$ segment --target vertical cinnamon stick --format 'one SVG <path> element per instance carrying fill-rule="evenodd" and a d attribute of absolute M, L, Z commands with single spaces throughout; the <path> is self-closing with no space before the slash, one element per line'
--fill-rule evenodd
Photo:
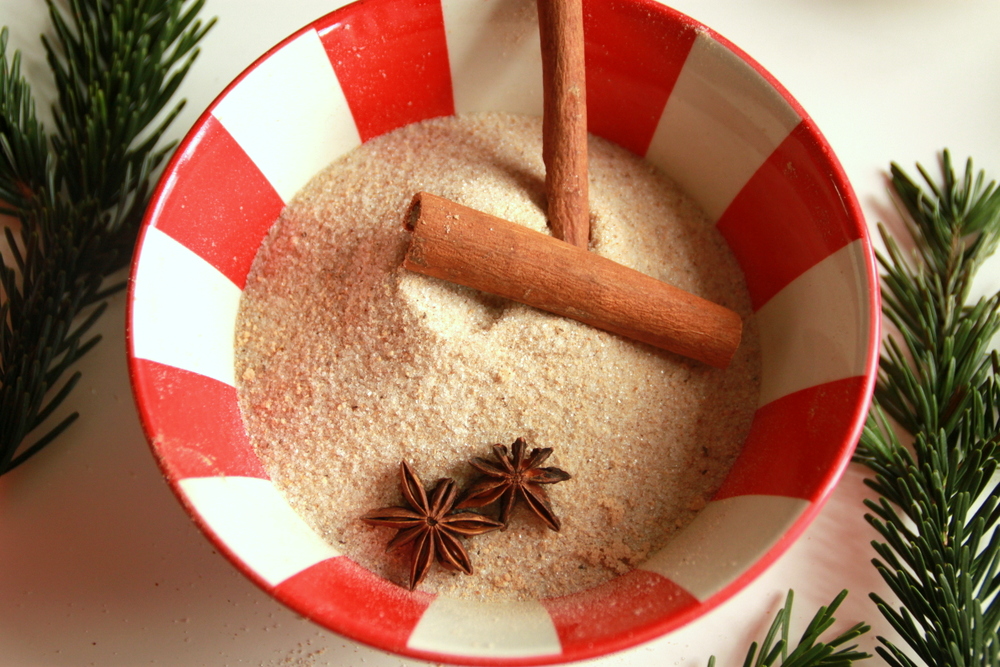
<path fill-rule="evenodd" d="M 538 7 L 543 73 L 543 157 L 546 169 L 547 212 L 550 226 L 554 236 L 574 245 L 587 248 L 589 240 L 589 219 L 586 97 L 582 0 L 538 0 Z"/>
<path fill-rule="evenodd" d="M 413 232 L 403 263 L 406 269 L 502 296 L 722 368 L 727 367 L 741 340 L 742 320 L 737 313 L 593 253 L 516 224 L 427 193 L 417 193 L 403 224 Z"/>

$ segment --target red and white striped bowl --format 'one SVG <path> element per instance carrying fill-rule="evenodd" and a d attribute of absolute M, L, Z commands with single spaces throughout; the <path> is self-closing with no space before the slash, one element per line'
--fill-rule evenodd
<path fill-rule="evenodd" d="M 293 35 L 263 56 L 226 89 L 190 132 L 166 171 L 145 222 L 133 267 L 129 320 L 130 372 L 146 435 L 167 479 L 196 522 L 235 564 L 269 593 L 309 619 L 351 638 L 385 650 L 436 661 L 493 665 L 557 663 L 601 655 L 657 637 L 701 615 L 747 584 L 789 546 L 816 514 L 848 462 L 865 417 L 877 367 L 878 291 L 872 253 L 858 204 L 836 158 L 810 118 L 777 82 L 742 51 L 703 25 L 649 0 L 585 0 L 589 128 L 664 167 L 703 207 L 732 247 L 746 275 L 764 347 L 760 405 L 742 454 L 718 495 L 686 530 L 639 569 L 601 586 L 569 597 L 510 604 L 486 604 L 408 592 L 351 562 L 307 527 L 276 490 L 248 442 L 234 388 L 234 325 L 238 301 L 255 251 L 284 204 L 324 165 L 365 140 L 414 121 L 459 112 L 489 110 L 542 113 L 540 50 L 532 11 L 512 12 L 505 0 L 366 0 L 335 11 Z"/>

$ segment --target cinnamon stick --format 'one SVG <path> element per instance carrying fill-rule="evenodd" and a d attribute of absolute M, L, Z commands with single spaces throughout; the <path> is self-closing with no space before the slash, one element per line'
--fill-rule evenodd
<path fill-rule="evenodd" d="M 586 250 L 500 218 L 477 211 L 423 191 L 415 196 L 403 224 L 413 233 L 403 263 L 406 269 L 505 297 L 725 369 L 740 343 L 743 322 L 737 313 Z"/>
<path fill-rule="evenodd" d="M 543 79 L 543 158 L 546 169 L 546 188 L 548 220 L 554 236 L 574 245 L 586 248 L 589 241 L 589 225 L 586 92 L 582 0 L 538 0 Z"/>

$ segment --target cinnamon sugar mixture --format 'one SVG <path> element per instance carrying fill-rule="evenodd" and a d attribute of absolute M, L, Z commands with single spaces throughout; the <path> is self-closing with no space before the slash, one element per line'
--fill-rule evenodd
<path fill-rule="evenodd" d="M 530 447 L 554 447 L 549 463 L 572 473 L 573 479 L 547 487 L 563 530 L 553 533 L 522 505 L 513 512 L 509 529 L 464 540 L 476 572 L 472 577 L 434 567 L 420 588 L 454 597 L 520 599 L 565 595 L 599 584 L 644 562 L 701 509 L 721 483 L 746 437 L 757 401 L 760 369 L 759 345 L 743 277 L 725 242 L 694 203 L 656 169 L 610 142 L 590 139 L 592 251 L 731 308 L 745 317 L 744 341 L 727 371 L 718 370 L 572 321 L 400 269 L 407 237 L 400 223 L 413 194 L 421 189 L 545 232 L 540 119 L 502 114 L 479 114 L 424 121 L 372 140 L 318 174 L 280 216 L 255 260 L 241 305 L 236 336 L 240 404 L 254 448 L 291 505 L 337 549 L 378 574 L 405 586 L 409 572 L 408 547 L 387 556 L 384 547 L 395 531 L 364 525 L 357 517 L 372 509 L 401 504 L 398 463 L 406 458 L 430 490 L 438 478 L 451 475 L 463 488 L 476 474 L 466 461 L 475 456 L 489 457 L 490 445 L 525 437 Z"/>

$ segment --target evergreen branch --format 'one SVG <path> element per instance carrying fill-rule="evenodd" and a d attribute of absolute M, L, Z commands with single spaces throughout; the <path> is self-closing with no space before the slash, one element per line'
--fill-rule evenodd
<path fill-rule="evenodd" d="M 866 483 L 880 498 L 866 501 L 866 518 L 884 541 L 873 541 L 875 567 L 902 604 L 897 610 L 875 593 L 870 597 L 915 656 L 930 666 L 1000 665 L 1000 604 L 996 600 L 1000 582 L 1000 537 L 995 529 L 1000 522 L 1000 491 L 995 480 L 1000 444 L 1000 385 L 997 381 L 998 358 L 989 345 L 1000 329 L 1000 294 L 970 303 L 970 289 L 978 267 L 996 250 L 1000 235 L 1000 191 L 968 162 L 961 178 L 956 175 L 948 151 L 942 153 L 940 182 L 918 165 L 923 188 L 896 165 L 891 166 L 891 186 L 915 248 L 912 256 L 906 256 L 892 237 L 880 226 L 886 252 L 877 256 L 882 269 L 883 314 L 899 331 L 888 339 L 880 363 L 874 402 L 854 458 L 875 473 Z M 879 636 L 878 654 L 892 667 L 916 665 L 902 648 Z M 900 441 L 889 422 L 892 418 L 914 438 L 910 448 Z"/>
<path fill-rule="evenodd" d="M 784 607 L 778 611 L 761 644 L 753 643 L 749 649 L 743 667 L 773 667 L 777 665 L 784 667 L 848 667 L 855 662 L 871 657 L 868 653 L 857 650 L 857 645 L 843 646 L 871 629 L 865 624 L 859 623 L 825 643 L 819 639 L 835 622 L 834 614 L 847 595 L 847 590 L 842 591 L 827 607 L 821 607 L 816 613 L 793 650 L 788 653 L 790 626 L 794 596 L 791 590 L 787 594 Z M 715 667 L 715 656 L 709 658 L 708 667 Z"/>
<path fill-rule="evenodd" d="M 62 433 L 76 418 L 75 412 L 48 425 L 80 379 L 78 371 L 63 382 L 62 378 L 100 339 L 88 334 L 105 310 L 105 298 L 121 289 L 122 284 L 104 287 L 105 278 L 127 264 L 152 187 L 152 176 L 174 146 L 161 146 L 161 138 L 184 104 L 169 103 L 198 54 L 197 45 L 215 21 L 198 21 L 204 0 L 71 0 L 66 11 L 47 0 L 55 40 L 42 39 L 56 85 L 55 132 L 50 136 L 38 121 L 30 87 L 21 74 L 19 53 L 7 59 L 7 30 L 0 30 L 0 199 L 5 205 L 2 211 L 19 219 L 19 230 L 5 229 L 4 236 L 13 261 L 10 266 L 0 257 L 0 475 L 23 463 Z"/>

